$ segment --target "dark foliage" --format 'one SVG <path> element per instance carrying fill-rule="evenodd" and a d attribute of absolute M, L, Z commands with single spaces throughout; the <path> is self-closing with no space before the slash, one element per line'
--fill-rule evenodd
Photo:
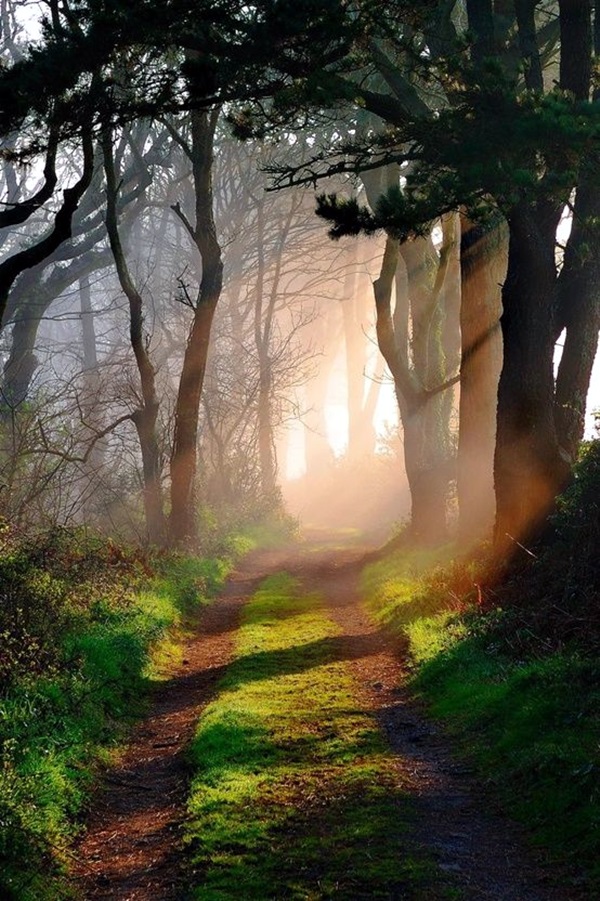
<path fill-rule="evenodd" d="M 83 616 L 86 620 L 93 616 L 90 596 L 110 606 L 122 606 L 130 602 L 136 585 L 149 573 L 149 564 L 140 551 L 121 547 L 106 539 L 70 530 L 55 529 L 35 538 L 22 536 L 4 523 L 0 537 L 0 695 L 16 682 L 51 674 L 58 665 L 64 663 L 63 638 Z"/>
<path fill-rule="evenodd" d="M 572 483 L 558 501 L 556 514 L 552 518 L 545 539 L 520 561 L 513 572 L 499 584 L 492 579 L 485 589 L 487 607 L 501 606 L 505 612 L 501 620 L 503 636 L 515 654 L 534 652 L 544 657 L 551 651 L 566 648 L 578 649 L 587 654 L 597 654 L 600 649 L 600 570 L 598 566 L 598 549 L 600 542 L 600 441 L 595 441 L 585 446 Z"/>

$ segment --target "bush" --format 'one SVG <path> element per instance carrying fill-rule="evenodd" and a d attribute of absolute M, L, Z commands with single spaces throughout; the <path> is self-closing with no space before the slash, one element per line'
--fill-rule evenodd
<path fill-rule="evenodd" d="M 163 555 L 152 557 L 135 548 L 123 548 L 104 538 L 84 532 L 61 530 L 28 539 L 5 526 L 0 534 L 0 594 L 4 600 L 0 612 L 0 897 L 25 901 L 50 901 L 69 897 L 68 884 L 63 880 L 67 848 L 76 828 L 77 817 L 93 783 L 98 763 L 107 759 L 108 748 L 121 738 L 131 719 L 142 711 L 158 641 L 222 584 L 228 569 L 227 562 Z"/>
<path fill-rule="evenodd" d="M 571 486 L 559 500 L 552 527 L 536 554 L 497 581 L 498 570 L 482 561 L 444 561 L 443 553 L 435 557 L 399 552 L 365 569 L 363 587 L 379 620 L 406 640 L 413 662 L 412 688 L 425 698 L 433 715 L 440 718 L 504 803 L 508 811 L 525 823 L 535 841 L 544 846 L 554 858 L 586 872 L 591 893 L 600 889 L 600 691 L 600 623 L 598 545 L 600 534 L 600 441 L 586 448 Z"/>

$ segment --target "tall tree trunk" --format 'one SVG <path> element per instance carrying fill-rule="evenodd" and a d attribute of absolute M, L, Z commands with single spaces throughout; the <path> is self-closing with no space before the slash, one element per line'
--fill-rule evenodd
<path fill-rule="evenodd" d="M 558 213 L 534 208 L 523 203 L 512 211 L 509 217 L 509 250 L 507 275 L 502 294 L 503 310 L 501 321 L 504 351 L 504 360 L 499 385 L 496 452 L 494 473 L 497 505 L 495 531 L 495 543 L 500 553 L 516 550 L 517 543 L 525 543 L 534 536 L 550 510 L 568 474 L 569 468 L 559 450 L 554 419 L 554 385 L 553 366 L 556 277 L 554 245 Z"/>
<path fill-rule="evenodd" d="M 155 373 L 150 357 L 144 331 L 143 300 L 130 275 L 120 237 L 118 225 L 117 206 L 118 186 L 113 156 L 112 133 L 106 128 L 102 139 L 107 187 L 107 205 L 106 222 L 109 239 L 121 288 L 128 299 L 130 318 L 130 341 L 139 373 L 142 402 L 140 407 L 134 411 L 131 417 L 137 431 L 142 459 L 144 508 L 148 537 L 151 543 L 161 545 L 165 539 L 165 526 L 161 478 L 162 474 L 162 460 L 156 432 L 159 404 L 156 392 Z"/>
<path fill-rule="evenodd" d="M 495 478 L 497 505 L 495 540 L 500 553 L 516 542 L 525 542 L 536 534 L 570 475 L 570 452 L 559 445 L 555 412 L 563 406 L 560 399 L 555 408 L 553 358 L 557 311 L 557 284 L 554 254 L 556 233 L 567 191 L 562 202 L 556 195 L 551 172 L 545 182 L 541 178 L 537 203 L 520 202 L 509 213 L 509 248 L 508 271 L 503 293 L 504 312 L 501 320 L 504 343 L 504 360 L 498 394 L 498 429 L 495 462 Z M 590 87 L 592 41 L 590 0 L 559 0 L 560 54 L 559 87 L 581 101 L 588 100 Z M 541 53 L 537 44 L 535 0 L 516 0 L 515 7 L 526 86 L 540 94 L 544 89 Z M 565 376 L 574 355 L 570 347 L 564 366 Z M 585 180 L 580 173 L 574 184 Z M 566 381 L 574 382 L 572 372 Z"/>
<path fill-rule="evenodd" d="M 13 325 L 11 337 L 10 353 L 3 370 L 2 401 L 2 408 L 15 411 L 28 398 L 31 382 L 39 363 L 34 351 L 41 318 L 45 312 L 50 303 L 34 302 L 30 301 L 25 308 L 21 308 L 18 312 Z"/>
<path fill-rule="evenodd" d="M 85 274 L 79 281 L 80 317 L 82 336 L 83 362 L 83 395 L 82 405 L 83 419 L 89 427 L 90 440 L 94 440 L 94 434 L 102 430 L 103 426 L 102 417 L 98 405 L 98 398 L 100 390 L 96 334 L 89 276 Z M 96 512 L 94 484 L 95 478 L 102 467 L 104 462 L 105 443 L 96 440 L 85 464 L 85 469 L 90 487 L 86 499 L 86 511 L 89 520 Z"/>
<path fill-rule="evenodd" d="M 558 285 L 559 291 L 559 305 L 558 328 L 565 329 L 564 345 L 556 379 L 555 404 L 555 420 L 560 449 L 572 464 L 576 461 L 580 443 L 584 435 L 586 403 L 593 365 L 597 349 L 600 324 L 600 254 L 590 251 L 590 240 L 597 236 L 597 223 L 600 219 L 600 190 L 594 185 L 584 184 L 578 187 L 574 210 L 573 224 Z"/>
<path fill-rule="evenodd" d="M 443 222 L 444 236 L 439 258 L 430 238 L 406 242 L 400 249 L 407 269 L 412 327 L 412 361 L 421 396 L 417 408 L 403 410 L 403 425 L 405 437 L 405 457 L 413 506 L 413 529 L 420 542 L 439 543 L 446 535 L 446 520 L 449 486 L 453 473 L 450 433 L 450 416 L 453 400 L 450 388 L 439 392 L 435 390 L 451 378 L 450 365 L 456 367 L 456 343 L 458 327 L 458 299 L 454 293 L 449 309 L 445 308 L 445 293 L 451 294 L 451 282 L 457 291 L 458 237 L 456 220 L 447 216 Z M 450 327 L 453 313 L 454 321 Z"/>
<path fill-rule="evenodd" d="M 438 396 L 430 397 L 423 389 L 415 373 L 408 365 L 408 349 L 402 342 L 402 336 L 407 337 L 408 329 L 403 328 L 401 322 L 408 323 L 409 289 L 407 283 L 398 282 L 396 277 L 399 255 L 398 242 L 388 236 L 380 274 L 374 285 L 377 314 L 376 325 L 378 344 L 393 377 L 403 431 L 405 469 L 411 496 L 411 534 L 415 542 L 421 544 L 437 544 L 446 536 L 446 505 L 448 482 L 448 470 L 438 465 L 437 448 L 432 448 L 429 404 L 438 402 Z M 392 291 L 395 281 L 397 285 L 396 309 L 393 318 L 391 312 Z M 417 267 L 417 257 L 412 262 L 413 269 Z"/>
<path fill-rule="evenodd" d="M 446 458 L 448 423 L 442 420 L 443 394 L 438 394 L 424 399 L 413 409 L 405 407 L 402 416 L 406 470 L 411 492 L 412 508 L 411 525 L 416 541 L 425 544 L 440 543 L 446 535 L 446 509 L 449 489 L 450 473 Z M 407 270 L 412 330 L 412 362 L 420 389 L 428 389 L 445 380 L 441 342 L 441 311 L 439 305 L 439 293 L 434 292 L 433 285 L 437 263 L 437 256 L 430 238 L 405 242 L 400 248 Z"/>
<path fill-rule="evenodd" d="M 452 404 L 442 397 L 455 381 L 448 377 L 446 351 L 451 351 L 457 331 L 446 322 L 443 303 L 444 291 L 457 276 L 458 256 L 457 224 L 451 216 L 443 220 L 443 240 L 439 256 L 430 237 L 405 242 L 401 245 L 388 234 L 379 277 L 374 283 L 377 343 L 393 377 L 404 436 L 405 465 L 411 496 L 411 530 L 416 543 L 437 544 L 447 535 L 446 508 L 452 471 L 449 458 L 448 414 Z M 373 174 L 364 173 L 362 177 L 370 205 L 375 208 L 380 194 L 398 183 L 399 173 L 394 165 Z M 396 307 L 392 315 L 391 301 L 394 283 L 396 287 Z M 401 256 L 407 278 L 402 278 L 398 264 Z M 409 317 L 412 321 L 412 334 L 409 333 Z"/>
<path fill-rule="evenodd" d="M 557 376 L 555 396 L 555 418 L 559 444 L 569 460 L 574 462 L 584 433 L 586 403 L 600 328 L 600 254 L 589 249 L 598 239 L 598 223 L 600 219 L 600 191 L 591 174 L 585 172 L 576 193 L 571 234 L 567 246 L 558 285 L 558 312 L 556 333 L 565 329 L 565 341 Z M 586 0 L 573 10 L 574 15 L 569 24 L 575 46 L 581 51 L 570 55 L 584 58 L 582 69 L 588 80 L 577 72 L 568 73 L 566 62 L 562 75 L 577 96 L 585 98 L 588 92 L 591 63 L 589 49 L 590 3 Z M 594 55 L 597 60 L 600 55 L 600 6 L 596 2 L 594 15 L 593 38 Z M 594 102 L 600 101 L 600 87 L 596 85 L 593 92 Z M 563 7 L 563 20 L 567 16 Z"/>
<path fill-rule="evenodd" d="M 191 150 L 195 196 L 195 223 L 192 227 L 179 208 L 174 209 L 184 223 L 201 256 L 202 275 L 185 352 L 175 409 L 175 422 L 171 460 L 171 504 L 170 525 L 171 537 L 177 543 L 197 538 L 197 527 L 194 498 L 200 401 L 208 356 L 212 323 L 222 288 L 223 266 L 213 214 L 212 169 L 214 138 L 219 110 L 191 112 Z"/>
<path fill-rule="evenodd" d="M 502 363 L 502 338 L 500 326 L 501 304 L 501 286 L 506 276 L 508 239 L 505 222 L 486 228 L 463 220 L 461 244 L 461 311 L 460 316 L 462 349 L 460 389 L 457 483 L 459 511 L 459 532 L 461 543 L 468 545 L 489 535 L 494 523 L 495 502 L 493 477 L 498 385 Z"/>

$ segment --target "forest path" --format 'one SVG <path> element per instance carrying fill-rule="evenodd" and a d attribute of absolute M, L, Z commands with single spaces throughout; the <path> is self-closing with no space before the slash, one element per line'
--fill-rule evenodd
<path fill-rule="evenodd" d="M 279 568 L 284 554 L 266 551 L 250 554 L 233 572 L 219 598 L 199 612 L 197 625 L 183 647 L 182 664 L 169 679 L 158 684 L 153 694 L 149 713 L 137 726 L 125 751 L 118 763 L 106 776 L 104 784 L 95 799 L 85 833 L 76 850 L 76 862 L 71 869 L 81 898 L 117 901 L 180 901 L 185 895 L 184 857 L 181 842 L 189 782 L 189 769 L 185 760 L 185 750 L 192 737 L 200 714 L 213 697 L 217 686 L 232 657 L 240 609 L 262 579 Z"/>
<path fill-rule="evenodd" d="M 454 756 L 448 739 L 424 714 L 422 707 L 411 697 L 407 687 L 406 657 L 404 648 L 375 626 L 362 605 L 358 583 L 365 556 L 357 550 L 332 553 L 325 550 L 314 557 L 310 571 L 298 569 L 304 585 L 323 594 L 340 629 L 347 659 L 356 681 L 362 706 L 375 713 L 395 757 L 401 776 L 409 786 L 414 808 L 415 830 L 411 840 L 431 858 L 448 878 L 448 887 L 457 887 L 459 899 L 485 901 L 581 901 L 583 897 L 577 888 L 556 884 L 556 872 L 535 858 L 526 847 L 522 829 L 493 808 L 485 790 L 467 767 Z M 423 897 L 423 901 L 436 901 L 435 890 Z"/>
<path fill-rule="evenodd" d="M 407 692 L 402 650 L 375 627 L 361 605 L 357 581 L 369 547 L 306 545 L 285 550 L 252 554 L 241 563 L 218 600 L 200 613 L 197 633 L 187 641 L 182 668 L 157 688 L 149 715 L 140 724 L 118 766 L 110 772 L 90 818 L 88 830 L 79 846 L 75 872 L 82 898 L 121 901 L 184 901 L 186 855 L 180 844 L 189 780 L 184 754 L 202 710 L 215 695 L 217 684 L 232 658 L 240 610 L 262 579 L 283 569 L 301 581 L 303 587 L 326 598 L 329 613 L 339 627 L 338 652 L 353 672 L 359 706 L 378 719 L 395 757 L 399 778 L 415 803 L 414 832 L 408 844 L 430 856 L 442 872 L 440 892 L 427 890 L 421 901 L 448 898 L 447 889 L 457 887 L 458 898 L 485 901 L 569 901 L 578 897 L 570 888 L 553 886 L 549 873 L 526 853 L 518 828 L 488 808 L 483 790 L 465 767 L 453 759 L 447 740 L 425 717 Z M 242 885 L 239 894 L 230 901 L 245 901 Z"/>

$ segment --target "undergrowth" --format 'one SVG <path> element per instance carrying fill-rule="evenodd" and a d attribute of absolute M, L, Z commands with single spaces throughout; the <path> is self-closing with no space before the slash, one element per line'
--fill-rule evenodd
<path fill-rule="evenodd" d="M 448 548 L 432 559 L 413 557 L 405 550 L 366 568 L 362 584 L 372 610 L 383 625 L 405 636 L 413 663 L 413 688 L 424 696 L 434 717 L 441 718 L 510 812 L 528 826 L 534 842 L 545 848 L 553 860 L 570 866 L 574 874 L 585 870 L 591 892 L 600 890 L 600 668 L 597 653 L 600 643 L 597 552 L 599 532 L 600 447 L 594 444 L 581 464 L 576 480 L 562 498 L 545 545 L 501 582 L 491 581 L 483 564 L 450 559 Z"/>
<path fill-rule="evenodd" d="M 232 901 L 236 899 L 327 899 L 422 898 L 429 869 L 406 853 L 403 839 L 410 807 L 375 720 L 357 708 L 353 682 L 336 638 L 338 631 L 315 594 L 304 594 L 292 577 L 282 573 L 266 580 L 244 610 L 235 659 L 221 683 L 218 696 L 203 714 L 190 753 L 195 775 L 189 807 L 188 839 L 192 845 L 194 873 L 193 897 L 199 901 Z"/>
<path fill-rule="evenodd" d="M 0 794 L 0 897 L 22 901 L 51 901 L 70 897 L 64 875 L 69 861 L 69 848 L 99 763 L 107 760 L 131 720 L 142 712 L 147 688 L 177 653 L 170 635 L 225 580 L 227 562 L 170 555 L 150 557 L 139 549 L 119 547 L 105 538 L 59 529 L 30 541 L 4 527 L 0 539 Z"/>

